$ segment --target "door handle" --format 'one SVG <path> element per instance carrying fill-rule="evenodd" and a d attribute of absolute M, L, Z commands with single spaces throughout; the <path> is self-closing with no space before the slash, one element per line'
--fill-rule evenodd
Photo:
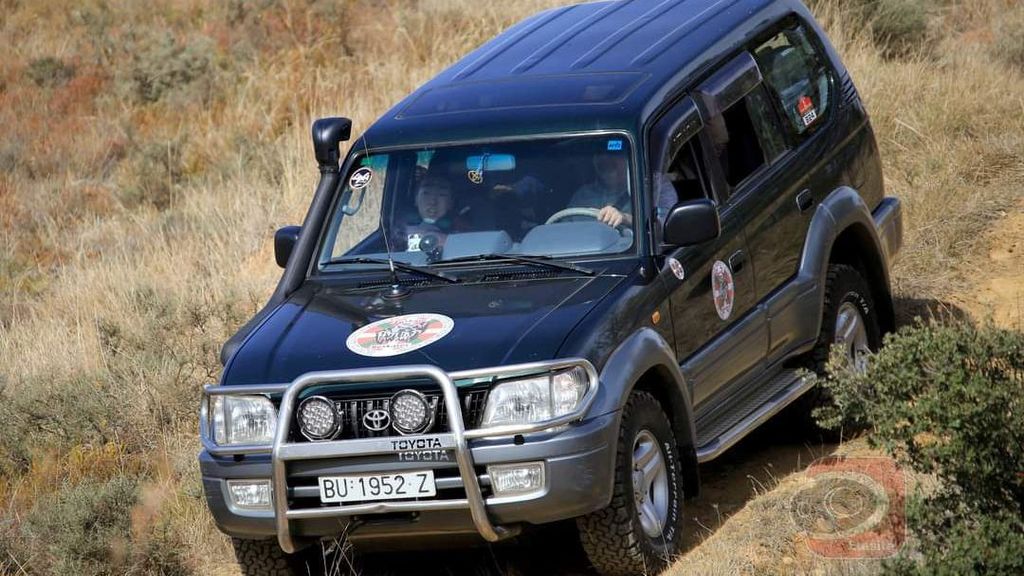
<path fill-rule="evenodd" d="M 742 270 L 747 261 L 747 255 L 743 250 L 739 250 L 729 257 L 728 262 L 729 267 L 733 274 L 735 274 Z"/>
<path fill-rule="evenodd" d="M 813 194 L 810 190 L 804 190 L 796 195 L 796 203 L 800 213 L 805 212 L 813 206 L 815 201 Z"/>

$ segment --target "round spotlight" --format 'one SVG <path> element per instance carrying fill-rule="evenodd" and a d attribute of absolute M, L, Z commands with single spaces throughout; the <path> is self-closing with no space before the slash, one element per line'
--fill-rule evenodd
<path fill-rule="evenodd" d="M 433 419 L 431 414 L 430 405 L 426 397 L 417 391 L 413 390 L 404 390 L 397 393 L 391 398 L 390 405 L 392 425 L 399 433 L 406 435 L 423 433 L 431 424 Z"/>
<path fill-rule="evenodd" d="M 320 396 L 314 396 L 304 400 L 298 407 L 298 418 L 302 434 L 311 440 L 322 440 L 331 438 L 337 433 L 340 427 L 340 419 L 335 409 L 334 403 L 328 399 Z"/>

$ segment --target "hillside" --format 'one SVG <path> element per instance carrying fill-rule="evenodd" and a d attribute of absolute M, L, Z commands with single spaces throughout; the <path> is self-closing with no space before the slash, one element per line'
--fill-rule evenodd
<path fill-rule="evenodd" d="M 507 0 L 501 3 L 466 0 L 149 0 L 0 0 L 0 130 L 0 438 L 0 574 L 232 574 L 230 544 L 215 528 L 205 508 L 196 461 L 196 413 L 201 386 L 219 377 L 219 345 L 265 301 L 277 279 L 270 238 L 277 227 L 301 221 L 318 177 L 307 132 L 313 118 L 336 114 L 352 117 L 356 131 L 448 64 L 529 13 L 561 3 L 555 0 Z M 900 316 L 988 319 L 1019 329 L 1024 323 L 1024 228 L 1024 6 L 1016 0 L 820 0 L 814 4 L 864 96 L 883 152 L 887 190 L 905 201 L 906 243 L 893 275 Z M 748 442 L 704 472 L 709 488 L 695 505 L 690 550 L 672 573 L 873 572 L 878 566 L 831 563 L 810 557 L 780 509 L 811 459 L 836 449 L 791 436 L 780 442 Z M 530 572 L 513 553 L 499 562 L 480 557 L 480 573 Z"/>

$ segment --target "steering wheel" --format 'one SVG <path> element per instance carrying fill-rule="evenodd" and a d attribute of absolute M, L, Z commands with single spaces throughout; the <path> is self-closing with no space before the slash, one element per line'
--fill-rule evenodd
<path fill-rule="evenodd" d="M 548 218 L 545 224 L 551 224 L 570 217 L 588 217 L 597 220 L 599 216 L 600 210 L 595 208 L 575 207 L 560 210 Z"/>
<path fill-rule="evenodd" d="M 578 207 L 571 207 L 559 211 L 548 218 L 545 224 L 551 224 L 570 217 L 586 217 L 598 220 L 601 209 Z M 631 241 L 633 237 L 633 229 L 624 222 L 615 228 L 622 238 L 627 238 Z"/>

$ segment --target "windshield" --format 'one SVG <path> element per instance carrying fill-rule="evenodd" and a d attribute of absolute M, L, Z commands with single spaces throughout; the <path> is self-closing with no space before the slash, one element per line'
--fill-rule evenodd
<path fill-rule="evenodd" d="M 352 258 L 386 258 L 389 247 L 396 261 L 417 265 L 427 265 L 477 256 L 501 254 L 559 258 L 621 253 L 632 248 L 634 240 L 633 215 L 634 208 L 629 141 L 621 135 L 590 135 L 523 141 L 465 145 L 361 155 L 343 180 L 343 189 L 333 211 L 318 263 L 321 270 L 354 265 Z"/>

